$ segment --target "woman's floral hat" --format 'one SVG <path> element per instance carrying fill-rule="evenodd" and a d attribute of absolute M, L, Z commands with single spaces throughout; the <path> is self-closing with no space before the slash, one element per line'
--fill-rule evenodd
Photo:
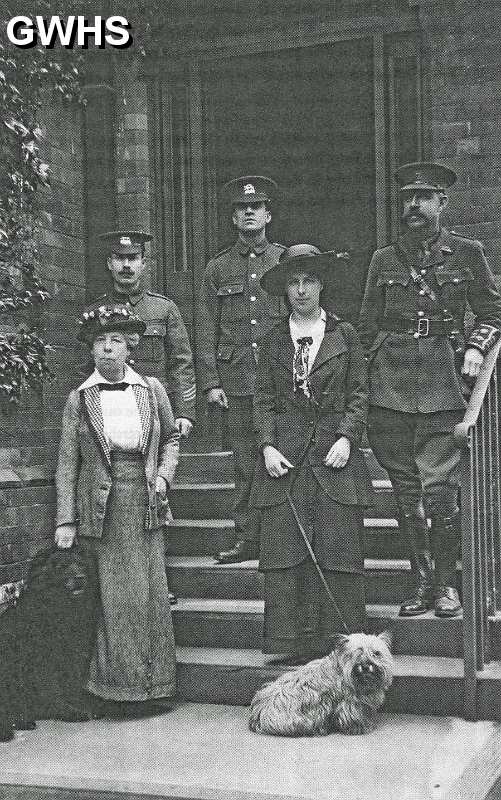
<path fill-rule="evenodd" d="M 142 335 L 146 328 L 145 322 L 138 316 L 134 312 L 128 304 L 120 304 L 106 305 L 88 307 L 83 311 L 82 316 L 78 322 L 79 326 L 78 339 L 91 345 L 97 335 L 109 331 Z"/>

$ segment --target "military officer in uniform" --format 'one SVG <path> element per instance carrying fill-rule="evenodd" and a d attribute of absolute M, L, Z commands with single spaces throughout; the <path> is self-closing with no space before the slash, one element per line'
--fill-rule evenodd
<path fill-rule="evenodd" d="M 147 325 L 145 333 L 138 347 L 134 352 L 134 368 L 141 374 L 157 377 L 165 387 L 173 406 L 176 425 L 182 437 L 189 437 L 195 417 L 196 392 L 193 359 L 187 331 L 178 308 L 174 301 L 160 294 L 146 290 L 141 285 L 146 266 L 144 254 L 145 243 L 152 240 L 151 235 L 143 232 L 123 230 L 104 233 L 99 236 L 108 249 L 107 267 L 113 279 L 113 292 L 96 299 L 92 306 L 113 302 L 128 303 Z"/>
<path fill-rule="evenodd" d="M 243 176 L 228 182 L 223 188 L 224 195 L 232 209 L 232 220 L 238 235 L 235 243 L 218 254 L 208 262 L 201 287 L 199 323 L 200 339 L 197 345 L 200 387 L 206 394 L 208 404 L 217 404 L 227 412 L 228 432 L 234 456 L 236 495 L 234 513 L 237 542 L 231 550 L 220 552 L 215 559 L 221 563 L 233 563 L 257 556 L 258 523 L 256 510 L 250 511 L 248 505 L 251 484 L 257 458 L 252 419 L 252 405 L 259 346 L 263 337 L 288 312 L 283 298 L 268 296 L 259 284 L 262 276 L 277 263 L 285 247 L 267 242 L 266 227 L 272 219 L 269 204 L 277 188 L 275 182 L 264 176 Z"/>
<path fill-rule="evenodd" d="M 463 418 L 469 387 L 477 376 L 485 356 L 499 336 L 501 325 L 501 301 L 480 243 L 441 228 L 440 217 L 448 202 L 446 190 L 457 180 L 454 171 L 436 163 L 422 162 L 402 165 L 397 172 L 402 209 L 402 232 L 395 244 L 375 251 L 370 265 L 358 329 L 368 357 L 370 383 L 369 440 L 378 461 L 388 470 L 399 508 L 399 522 L 406 539 L 415 582 L 414 592 L 401 605 L 400 616 L 420 615 L 433 607 L 438 617 L 454 617 L 462 610 L 456 586 L 456 560 L 460 551 L 460 524 L 458 494 L 459 453 L 453 437 L 454 426 Z M 465 334 L 465 311 L 468 302 L 475 316 L 474 328 Z M 431 517 L 431 538 L 428 531 L 427 517 Z"/>

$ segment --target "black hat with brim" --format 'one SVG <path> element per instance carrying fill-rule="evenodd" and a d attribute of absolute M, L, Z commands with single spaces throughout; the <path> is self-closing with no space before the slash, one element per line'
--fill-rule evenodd
<path fill-rule="evenodd" d="M 92 344 L 97 335 L 103 333 L 116 332 L 142 335 L 146 329 L 146 323 L 133 312 L 129 306 L 120 304 L 108 305 L 104 304 L 98 307 L 91 307 L 83 311 L 79 324 L 78 339 L 88 344 Z"/>
<path fill-rule="evenodd" d="M 321 252 L 316 246 L 308 244 L 296 244 L 286 249 L 277 264 L 263 275 L 260 281 L 262 287 L 269 295 L 282 295 L 286 292 L 287 282 L 292 274 L 302 272 L 314 275 L 324 284 L 331 278 L 336 269 L 336 262 L 341 258 L 345 259 L 349 258 L 348 253 L 338 253 L 334 251 Z"/>
<path fill-rule="evenodd" d="M 395 178 L 399 186 L 399 191 L 413 191 L 420 190 L 443 191 L 447 188 L 455 183 L 457 179 L 457 174 L 451 169 L 435 162 L 414 162 L 402 165 L 398 168 L 395 174 Z"/>
<path fill-rule="evenodd" d="M 143 253 L 145 243 L 152 241 L 152 236 L 148 233 L 142 231 L 121 230 L 106 232 L 99 235 L 98 239 L 103 242 L 107 250 L 118 255 L 135 255 Z"/>
<path fill-rule="evenodd" d="M 222 186 L 221 193 L 227 202 L 232 205 L 241 204 L 267 202 L 271 201 L 275 197 L 278 187 L 275 181 L 269 177 L 257 175 L 246 175 L 231 180 Z"/>

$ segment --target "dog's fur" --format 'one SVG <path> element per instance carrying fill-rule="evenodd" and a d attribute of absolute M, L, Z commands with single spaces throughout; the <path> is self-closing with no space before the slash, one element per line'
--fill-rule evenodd
<path fill-rule="evenodd" d="M 75 546 L 69 550 L 59 550 L 52 544 L 36 555 L 29 568 L 26 587 L 16 603 L 2 609 L 0 616 L 0 741 L 7 741 L 13 737 L 13 729 L 33 729 L 35 719 L 52 718 L 71 720 L 92 718 L 84 688 L 88 666 L 94 640 L 97 588 L 94 569 L 88 554 Z"/>
<path fill-rule="evenodd" d="M 382 704 L 393 677 L 393 660 L 390 650 L 391 636 L 387 631 L 378 636 L 359 633 L 339 637 L 339 643 L 330 654 L 287 672 L 258 691 L 251 702 L 249 726 L 252 731 L 259 733 L 286 736 L 304 736 L 325 735 L 333 731 L 349 734 L 362 734 L 375 728 L 376 713 Z"/>

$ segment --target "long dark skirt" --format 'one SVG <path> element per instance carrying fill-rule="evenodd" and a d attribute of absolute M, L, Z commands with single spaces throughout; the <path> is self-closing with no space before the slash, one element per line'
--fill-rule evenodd
<path fill-rule="evenodd" d="M 169 697 L 175 693 L 175 648 L 165 568 L 163 530 L 148 531 L 144 526 L 148 505 L 148 497 L 142 455 L 124 455 L 112 459 L 112 487 L 108 501 L 102 539 L 86 539 L 85 544 L 94 553 L 101 595 L 101 611 L 98 620 L 96 644 L 89 672 L 88 690 L 102 698 L 119 701 L 140 701 L 152 698 Z"/>
<path fill-rule="evenodd" d="M 265 548 L 269 566 L 259 564 L 264 576 L 265 613 L 264 618 L 263 653 L 278 653 L 329 652 L 337 633 L 343 632 L 343 623 L 325 589 L 306 549 L 291 509 L 287 503 L 263 510 L 261 525 L 262 547 L 266 544 Z M 363 538 L 361 509 L 357 506 L 341 504 L 329 497 L 317 481 L 309 467 L 305 465 L 301 481 L 296 481 L 292 494 L 301 520 L 342 618 L 350 631 L 362 630 L 365 624 L 365 592 L 362 544 Z M 285 561 L 283 568 L 276 568 L 273 556 L 274 541 Z M 286 532 L 287 545 L 277 531 Z M 343 546 L 338 544 L 342 538 Z"/>

